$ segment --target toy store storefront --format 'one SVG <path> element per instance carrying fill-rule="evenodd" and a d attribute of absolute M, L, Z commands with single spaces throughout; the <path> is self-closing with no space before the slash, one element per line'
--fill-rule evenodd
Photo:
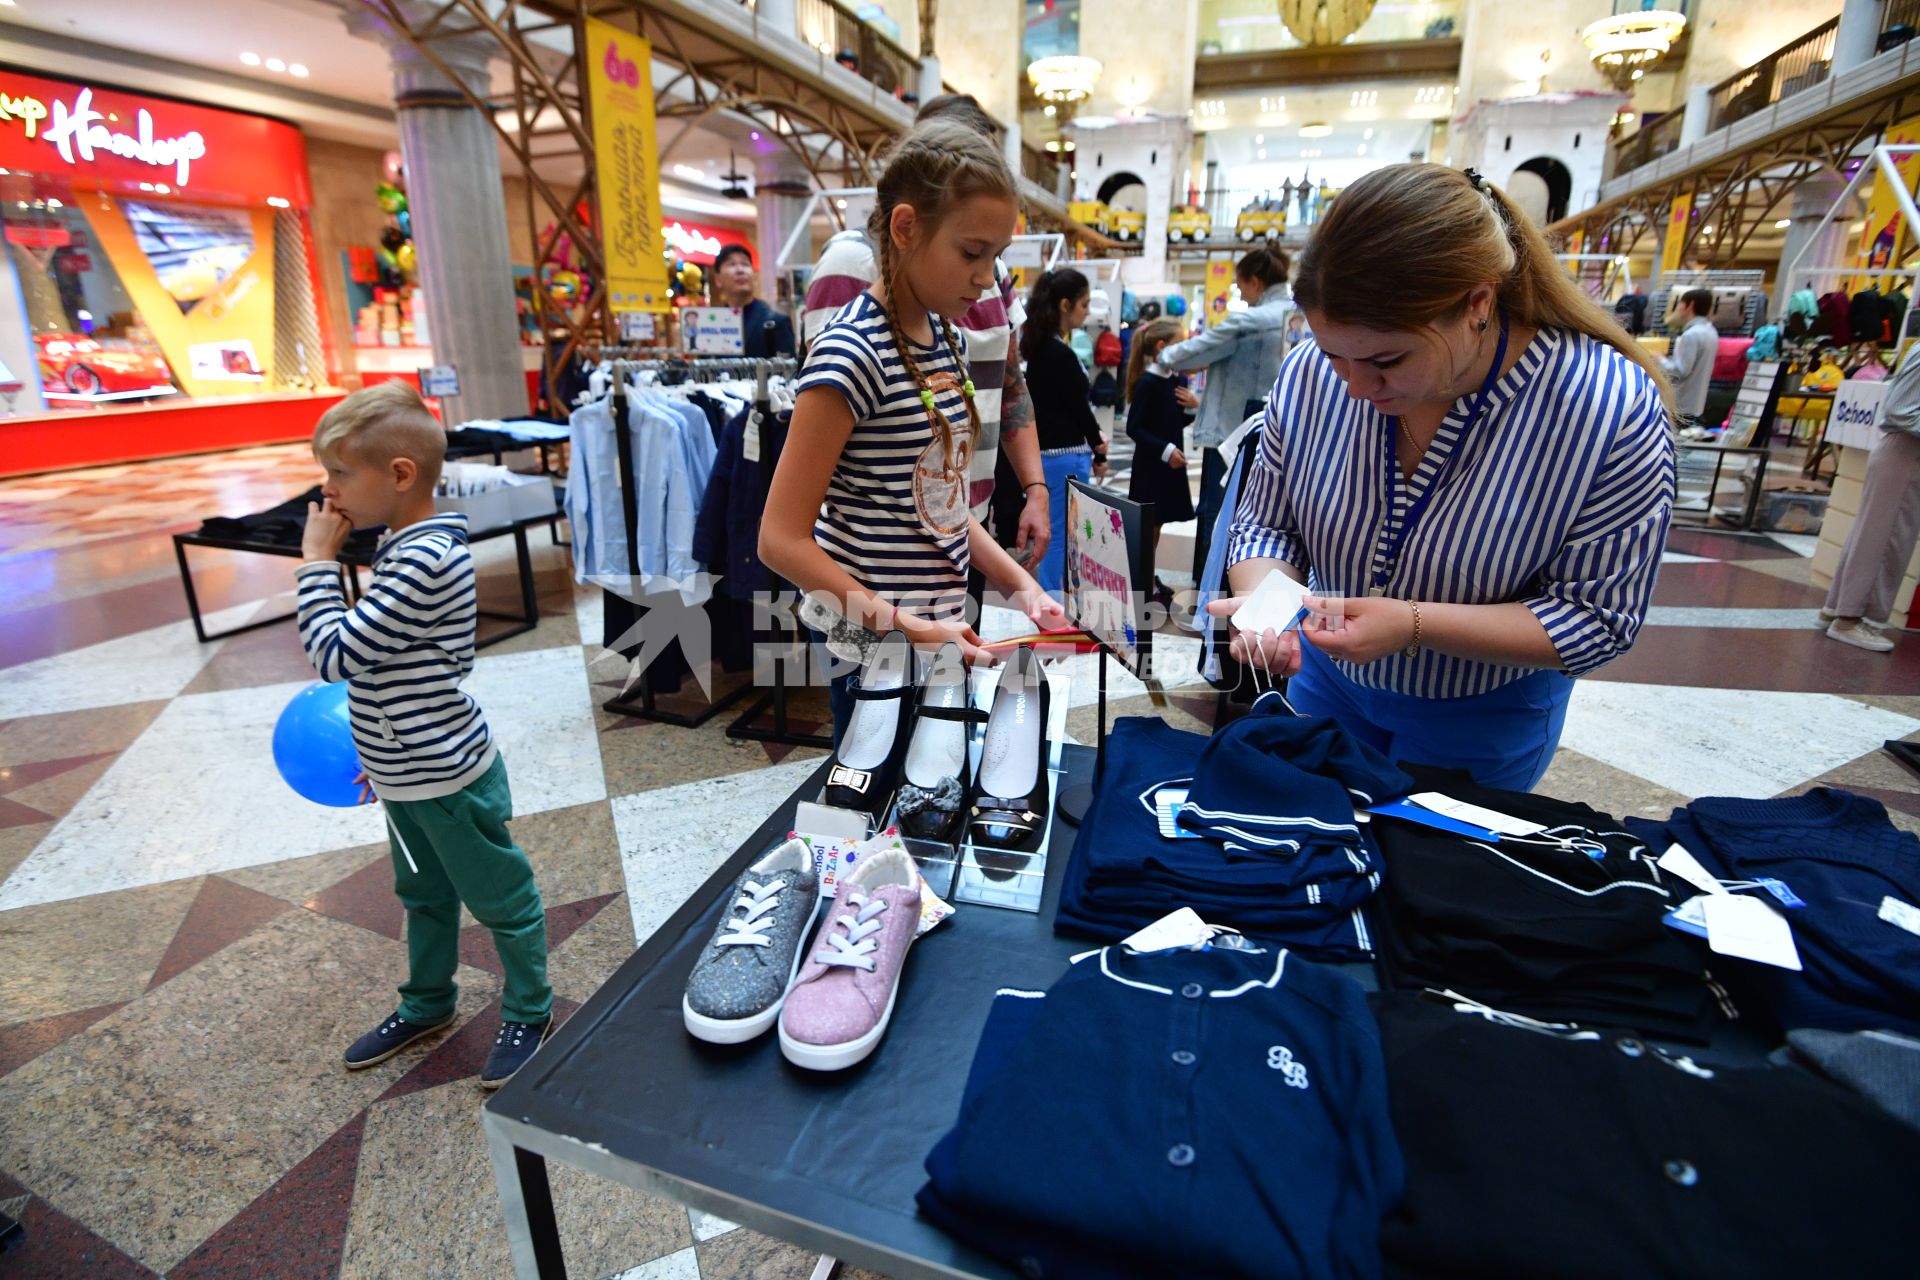
<path fill-rule="evenodd" d="M 305 145 L 299 130 L 283 122 L 0 67 L 0 225 L 6 252 L 0 264 L 0 476 L 302 438 L 318 413 L 344 393 L 328 385 L 329 352 L 318 305 L 307 211 L 312 204 Z"/>

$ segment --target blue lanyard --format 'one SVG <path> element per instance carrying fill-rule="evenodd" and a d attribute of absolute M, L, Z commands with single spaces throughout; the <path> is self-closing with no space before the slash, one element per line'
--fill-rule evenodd
<path fill-rule="evenodd" d="M 1475 425 L 1499 376 L 1508 344 L 1509 329 L 1507 320 L 1503 313 L 1498 341 L 1492 364 L 1467 416 L 1458 431 L 1453 445 L 1428 485 L 1412 503 L 1395 533 L 1389 533 L 1381 568 L 1373 574 L 1372 584 L 1377 593 L 1384 587 L 1396 568 L 1401 548 L 1419 520 L 1464 446 L 1467 433 Z M 1388 417 L 1385 442 L 1387 515 L 1390 519 L 1396 485 L 1400 479 L 1397 458 L 1397 440 L 1401 424 L 1397 417 Z"/>

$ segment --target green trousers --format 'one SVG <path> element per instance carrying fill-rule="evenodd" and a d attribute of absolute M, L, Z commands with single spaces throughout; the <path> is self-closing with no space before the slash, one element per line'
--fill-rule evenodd
<path fill-rule="evenodd" d="M 491 932 L 504 972 L 503 1019 L 536 1024 L 549 1016 L 553 996 L 547 978 L 547 938 L 542 900 L 527 857 L 508 831 L 512 802 L 504 761 L 497 757 L 488 772 L 455 794 L 433 799 L 383 802 L 390 827 L 390 846 L 397 895 L 406 910 L 408 978 L 399 988 L 401 1016 L 414 1023 L 437 1023 L 454 1013 L 461 906 Z"/>

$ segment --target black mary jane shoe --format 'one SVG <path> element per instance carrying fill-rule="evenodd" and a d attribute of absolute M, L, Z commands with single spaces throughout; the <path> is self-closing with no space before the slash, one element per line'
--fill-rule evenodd
<path fill-rule="evenodd" d="M 970 841 L 977 847 L 1027 851 L 1036 847 L 1047 823 L 1049 792 L 1047 728 L 1051 695 L 1042 665 L 1030 646 L 1017 647 L 1002 672 L 987 721 L 980 765 L 969 806 L 968 823 Z"/>
<path fill-rule="evenodd" d="M 971 779 L 969 739 L 970 725 L 983 717 L 972 708 L 970 673 L 958 645 L 948 641 L 936 652 L 923 678 L 896 806 L 897 826 L 909 838 L 947 843 L 954 841 Z"/>
<path fill-rule="evenodd" d="M 851 689 L 856 704 L 829 771 L 823 794 L 824 804 L 840 808 L 882 815 L 894 791 L 910 737 L 915 667 L 914 652 L 905 633 L 894 629 L 873 647 Z"/>

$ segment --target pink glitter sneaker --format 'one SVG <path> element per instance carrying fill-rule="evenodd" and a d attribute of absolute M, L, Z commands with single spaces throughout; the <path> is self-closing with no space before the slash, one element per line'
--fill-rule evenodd
<path fill-rule="evenodd" d="M 899 848 L 871 855 L 839 879 L 837 899 L 822 906 L 826 918 L 786 999 L 780 1016 L 779 1039 L 783 1055 L 797 1066 L 823 1072 L 851 1067 L 871 1054 L 885 1033 L 893 1009 L 900 972 L 918 930 L 921 905 L 920 876 L 910 856 Z"/>

